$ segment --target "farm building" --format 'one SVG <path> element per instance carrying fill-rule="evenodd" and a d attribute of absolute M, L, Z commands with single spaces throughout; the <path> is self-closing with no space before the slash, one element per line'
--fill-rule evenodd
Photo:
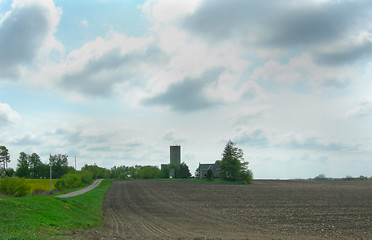
<path fill-rule="evenodd" d="M 219 174 L 221 170 L 221 168 L 219 164 L 200 164 L 199 162 L 199 169 L 198 167 L 199 173 L 199 177 L 202 179 L 207 177 L 207 173 L 210 168 L 212 170 L 212 174 L 213 178 L 219 178 Z"/>
<path fill-rule="evenodd" d="M 170 163 L 181 164 L 181 146 L 177 145 L 173 145 L 175 146 L 170 146 Z"/>
<path fill-rule="evenodd" d="M 170 163 L 168 164 L 163 164 L 161 165 L 161 169 L 162 169 L 168 166 L 166 165 L 173 164 L 180 165 L 181 163 L 181 146 L 179 145 L 172 145 L 174 146 L 170 146 Z M 169 168 L 169 177 L 171 178 L 175 178 L 176 176 L 176 169 L 174 168 Z"/>

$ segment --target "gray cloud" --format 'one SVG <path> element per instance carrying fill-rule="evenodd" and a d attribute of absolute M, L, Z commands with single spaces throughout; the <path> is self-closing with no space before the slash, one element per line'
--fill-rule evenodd
<path fill-rule="evenodd" d="M 317 138 L 313 137 L 308 137 L 300 141 L 301 140 L 295 138 L 291 138 L 288 143 L 284 143 L 284 145 L 291 148 L 300 149 L 304 149 L 322 151 L 348 151 L 357 150 L 357 147 L 339 142 L 331 142 L 333 141 L 325 142 L 321 141 Z"/>
<path fill-rule="evenodd" d="M 110 96 L 113 92 L 115 84 L 122 82 L 127 82 L 131 80 L 141 73 L 141 67 L 145 65 L 158 65 L 164 63 L 168 59 L 164 52 L 163 52 L 156 46 L 152 45 L 145 50 L 136 50 L 123 55 L 120 52 L 120 48 L 115 48 L 107 52 L 102 56 L 98 58 L 93 58 L 87 62 L 85 66 L 79 71 L 64 75 L 61 80 L 60 85 L 65 89 L 74 91 L 92 96 L 105 97 Z"/>
<path fill-rule="evenodd" d="M 185 140 L 182 136 L 181 138 L 180 134 L 176 131 L 174 130 L 170 130 L 168 131 L 164 134 L 162 138 L 163 140 L 168 142 L 169 143 L 174 144 L 178 144 L 186 141 Z"/>
<path fill-rule="evenodd" d="M 348 117 L 354 118 L 358 118 L 367 117 L 371 115 L 372 115 L 372 100 L 370 99 L 365 99 L 359 103 L 359 105 L 354 108 L 347 113 Z"/>
<path fill-rule="evenodd" d="M 315 61 L 321 64 L 331 65 L 335 65 L 350 64 L 355 62 L 361 59 L 365 59 L 371 57 L 372 55 L 372 42 L 370 41 L 365 41 L 364 43 L 356 45 L 351 46 L 339 47 L 336 48 L 331 51 L 325 52 L 319 52 L 314 54 L 314 57 Z"/>
<path fill-rule="evenodd" d="M 30 134 L 26 134 L 20 138 L 13 141 L 12 143 L 18 145 L 24 146 L 35 145 L 40 145 L 41 143 L 41 142 L 37 137 Z"/>
<path fill-rule="evenodd" d="M 370 21 L 370 15 L 372 8 L 372 2 L 366 0 L 358 1 L 335 1 L 322 4 L 308 3 L 298 5 L 297 1 L 284 3 L 276 0 L 268 1 L 238 0 L 224 1 L 206 0 L 194 13 L 186 17 L 183 21 L 183 27 L 193 33 L 206 38 L 214 42 L 232 38 L 244 43 L 249 43 L 274 48 L 281 47 L 288 48 L 310 46 L 321 44 L 331 44 L 345 37 L 351 36 L 369 28 Z"/>
<path fill-rule="evenodd" d="M 163 93 L 153 97 L 144 100 L 142 104 L 149 105 L 162 105 L 169 106 L 172 110 L 177 111 L 195 111 L 208 108 L 219 104 L 219 102 L 210 99 L 204 94 L 204 89 L 211 84 L 214 84 L 224 69 L 220 68 L 214 68 L 203 73 L 200 78 L 186 78 L 181 82 L 175 83 L 169 86 L 167 90 Z"/>
<path fill-rule="evenodd" d="M 47 7 L 41 4 L 15 4 L 15 7 L 0 20 L 0 77 L 13 78 L 18 76 L 19 66 L 32 63 L 48 34 L 51 27 L 48 14 L 49 14 Z"/>
<path fill-rule="evenodd" d="M 248 132 L 247 131 L 243 132 L 239 135 L 235 141 L 240 144 L 247 144 L 251 146 L 265 146 L 269 144 L 269 143 L 268 139 L 265 133 L 262 129 L 255 129 L 255 130 Z"/>
<path fill-rule="evenodd" d="M 348 79 L 332 78 L 327 78 L 329 79 L 324 79 L 322 86 L 326 88 L 332 88 L 336 89 L 338 88 L 340 89 L 346 87 L 348 85 L 350 81 Z"/>

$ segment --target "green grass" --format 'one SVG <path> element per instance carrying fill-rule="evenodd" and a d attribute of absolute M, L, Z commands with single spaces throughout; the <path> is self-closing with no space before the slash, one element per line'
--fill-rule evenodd
<path fill-rule="evenodd" d="M 53 196 L 31 196 L 23 198 L 5 198 L 0 201 L 0 239 L 51 239 L 62 239 L 61 236 L 69 235 L 69 230 L 78 229 L 86 229 L 99 226 L 102 218 L 102 205 L 105 194 L 111 184 L 111 180 L 103 180 L 99 186 L 92 190 L 82 195 L 70 198 L 61 199 Z"/>

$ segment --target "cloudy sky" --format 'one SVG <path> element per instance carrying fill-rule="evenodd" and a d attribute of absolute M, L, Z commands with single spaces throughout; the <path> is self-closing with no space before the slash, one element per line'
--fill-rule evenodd
<path fill-rule="evenodd" d="M 95 164 L 108 168 L 121 165 L 159 165 L 169 161 L 169 146 L 175 144 L 182 145 L 182 161 L 186 162 L 193 174 L 199 163 L 210 163 L 220 158 L 226 142 L 230 139 L 242 149 L 256 178 L 303 178 L 314 177 L 322 173 L 330 177 L 372 175 L 372 2 L 368 0 L 288 0 L 284 1 L 222 0 L 133 0 L 129 1 L 83 0 L 0 0 L 0 144 L 9 148 L 13 169 L 21 151 L 39 154 L 43 162 L 48 162 L 48 154 L 68 154 L 71 166 L 76 155 L 78 169 L 85 164 Z"/>

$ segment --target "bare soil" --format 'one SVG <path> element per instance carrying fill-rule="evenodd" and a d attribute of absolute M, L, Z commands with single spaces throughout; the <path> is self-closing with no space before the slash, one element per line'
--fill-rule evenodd
<path fill-rule="evenodd" d="M 372 239 L 372 181 L 257 181 L 250 185 L 239 185 L 203 183 L 180 181 L 115 181 L 106 195 L 103 208 L 104 212 L 104 222 L 103 227 L 76 234 L 86 239 Z"/>

